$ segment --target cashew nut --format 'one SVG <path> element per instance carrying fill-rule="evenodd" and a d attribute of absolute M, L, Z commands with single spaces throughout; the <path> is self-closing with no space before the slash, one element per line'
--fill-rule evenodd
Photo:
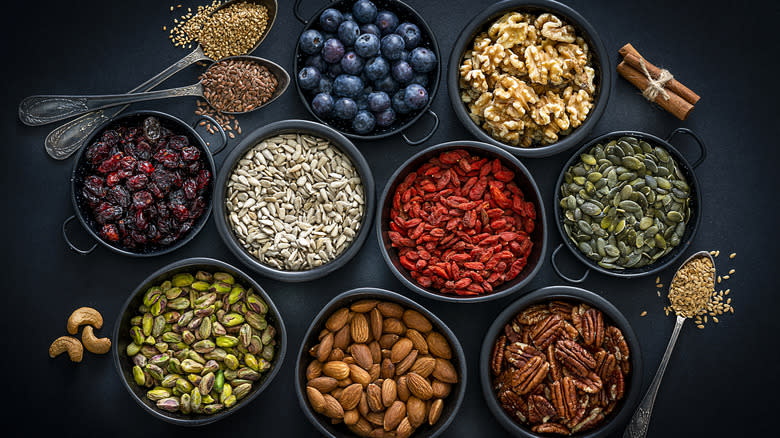
<path fill-rule="evenodd" d="M 49 356 L 53 358 L 66 351 L 67 351 L 71 361 L 76 362 L 81 362 L 83 355 L 83 347 L 80 341 L 73 337 L 67 336 L 63 336 L 56 339 L 51 345 L 49 349 Z"/>
<path fill-rule="evenodd" d="M 67 331 L 71 334 L 78 334 L 78 327 L 85 324 L 89 324 L 98 329 L 102 328 L 103 319 L 100 313 L 95 309 L 88 307 L 82 307 L 75 310 L 68 319 L 67 324 Z"/>
<path fill-rule="evenodd" d="M 111 349 L 111 342 L 109 338 L 97 338 L 94 333 L 92 326 L 85 326 L 82 332 L 82 342 L 84 347 L 90 352 L 96 354 L 105 354 Z"/>

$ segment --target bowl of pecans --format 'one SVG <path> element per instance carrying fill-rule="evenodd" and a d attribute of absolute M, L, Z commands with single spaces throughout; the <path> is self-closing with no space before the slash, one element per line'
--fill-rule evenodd
<path fill-rule="evenodd" d="M 286 120 L 269 124 L 250 133 L 231 151 L 216 179 L 214 196 L 216 208 L 215 220 L 219 234 L 230 250 L 245 264 L 259 273 L 281 281 L 298 282 L 319 278 L 343 266 L 359 251 L 370 230 L 375 200 L 373 175 L 365 159 L 352 142 L 330 127 L 305 120 Z"/>
<path fill-rule="evenodd" d="M 428 298 L 457 302 L 471 302 L 492 300 L 512 294 L 528 284 L 540 269 L 547 245 L 544 207 L 539 189 L 532 175 L 518 159 L 499 147 L 476 141 L 453 141 L 429 147 L 411 157 L 391 177 L 381 196 L 377 213 L 377 237 L 384 260 L 395 276 L 408 288 Z"/>
<path fill-rule="evenodd" d="M 485 335 L 480 356 L 480 377 L 483 395 L 490 410 L 503 427 L 516 436 L 535 437 L 551 434 L 591 437 L 610 435 L 629 418 L 641 394 L 642 363 L 638 340 L 626 318 L 608 301 L 591 291 L 567 286 L 550 286 L 535 291 L 514 302 L 498 316 Z"/>
<path fill-rule="evenodd" d="M 359 288 L 339 294 L 318 313 L 305 335 L 297 356 L 295 375 L 295 386 L 301 408 L 310 422 L 325 436 L 342 438 L 356 436 L 434 437 L 441 435 L 454 419 L 465 395 L 467 371 L 464 352 L 455 334 L 435 315 L 419 304 L 397 293 L 375 288 Z"/>

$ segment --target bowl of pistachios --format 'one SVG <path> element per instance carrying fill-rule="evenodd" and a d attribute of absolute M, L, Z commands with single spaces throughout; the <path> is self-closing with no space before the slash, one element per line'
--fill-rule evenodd
<path fill-rule="evenodd" d="M 115 366 L 125 387 L 133 398 L 143 409 L 159 419 L 178 425 L 193 426 L 208 424 L 230 415 L 260 395 L 279 371 L 286 351 L 287 335 L 281 315 L 267 293 L 250 277 L 229 264 L 210 258 L 190 258 L 173 263 L 154 272 L 133 291 L 122 308 L 114 328 L 112 352 Z"/>

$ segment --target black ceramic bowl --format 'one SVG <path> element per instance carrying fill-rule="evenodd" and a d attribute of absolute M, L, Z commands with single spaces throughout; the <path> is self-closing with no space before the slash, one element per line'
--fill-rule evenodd
<path fill-rule="evenodd" d="M 156 111 L 143 110 L 127 113 L 105 122 L 98 128 L 84 141 L 84 145 L 77 153 L 74 159 L 74 164 L 70 180 L 71 190 L 71 201 L 75 214 L 84 229 L 89 233 L 92 238 L 113 252 L 126 256 L 143 257 L 157 256 L 171 252 L 185 245 L 194 238 L 206 223 L 211 212 L 212 204 L 211 200 L 216 168 L 212 155 L 220 152 L 226 144 L 226 138 L 220 126 L 208 116 L 200 116 L 211 121 L 213 125 L 217 126 L 221 134 L 223 143 L 212 152 L 203 139 L 193 128 L 181 120 L 168 114 Z M 189 140 L 190 144 L 199 148 L 206 167 L 212 174 L 210 186 L 206 193 L 206 198 L 208 205 L 205 212 L 197 219 L 188 233 L 168 247 L 150 246 L 141 251 L 134 251 L 126 248 L 119 243 L 110 242 L 102 238 L 99 234 L 99 225 L 91 216 L 81 194 L 87 167 L 86 149 L 90 147 L 94 140 L 100 138 L 105 130 L 121 124 L 140 124 L 148 116 L 156 116 L 160 121 L 162 126 L 170 130 L 177 135 L 185 135 Z M 66 226 L 75 216 L 70 216 L 63 224 L 62 230 L 65 241 L 73 250 L 82 254 L 87 254 L 93 251 L 97 245 L 92 246 L 90 250 L 83 250 L 76 247 L 67 236 Z"/>
<path fill-rule="evenodd" d="M 511 294 L 519 290 L 531 281 L 541 268 L 547 246 L 546 215 L 543 200 L 537 184 L 528 169 L 515 157 L 499 147 L 480 142 L 470 141 L 453 141 L 431 146 L 417 153 L 400 166 L 389 179 L 379 201 L 376 222 L 376 230 L 380 251 L 391 272 L 408 288 L 425 297 L 439 300 L 455 302 L 476 302 L 494 300 Z M 391 209 L 395 190 L 408 174 L 433 157 L 445 151 L 455 149 L 464 149 L 469 152 L 490 159 L 499 158 L 506 167 L 515 172 L 516 177 L 514 181 L 523 192 L 526 201 L 534 202 L 536 212 L 535 230 L 531 233 L 531 239 L 534 244 L 526 266 L 516 278 L 497 287 L 493 293 L 472 297 L 465 297 L 443 294 L 431 288 L 424 288 L 414 281 L 407 269 L 401 266 L 396 249 L 392 247 L 388 235 Z"/>
<path fill-rule="evenodd" d="M 314 122 L 302 120 L 285 120 L 269 124 L 245 135 L 244 139 L 234 148 L 224 162 L 215 183 L 214 200 L 217 210 L 215 221 L 220 236 L 231 251 L 245 264 L 257 272 L 280 281 L 301 282 L 319 278 L 332 272 L 346 264 L 361 248 L 371 227 L 375 202 L 374 181 L 372 173 L 365 159 L 352 142 L 330 127 Z M 349 247 L 335 259 L 328 263 L 307 271 L 283 271 L 261 263 L 244 249 L 232 230 L 225 206 L 227 183 L 237 164 L 247 151 L 266 138 L 289 133 L 307 134 L 330 140 L 332 144 L 349 157 L 359 174 L 363 185 L 365 201 L 365 207 L 360 229 Z"/>
<path fill-rule="evenodd" d="M 435 315 L 419 304 L 397 293 L 377 288 L 365 287 L 343 292 L 331 300 L 316 316 L 305 334 L 296 359 L 295 380 L 295 387 L 300 407 L 308 419 L 323 435 L 333 438 L 350 438 L 356 436 L 342 424 L 333 425 L 326 416 L 317 413 L 310 407 L 306 393 L 306 368 L 313 358 L 308 354 L 309 349 L 318 343 L 318 335 L 325 326 L 326 319 L 337 309 L 364 299 L 375 299 L 397 303 L 404 307 L 418 311 L 430 321 L 434 329 L 444 336 L 450 344 L 453 354 L 452 363 L 458 372 L 459 382 L 453 385 L 449 396 L 444 399 L 443 411 L 438 421 L 433 427 L 426 423 L 415 430 L 413 437 L 432 438 L 440 435 L 451 424 L 461 405 L 465 395 L 467 375 L 466 361 L 463 349 L 455 334 Z"/>
<path fill-rule="evenodd" d="M 497 2 L 486 8 L 467 24 L 456 41 L 450 56 L 447 74 L 447 83 L 450 100 L 456 115 L 462 124 L 479 140 L 499 146 L 518 156 L 533 158 L 544 157 L 559 153 L 582 142 L 604 113 L 613 83 L 613 74 L 609 55 L 594 27 L 577 12 L 566 5 L 550 0 L 506 0 Z M 469 117 L 469 109 L 460 98 L 459 69 L 466 51 L 471 49 L 475 37 L 503 15 L 513 11 L 536 13 L 553 13 L 576 28 L 577 34 L 585 39 L 592 55 L 592 63 L 595 70 L 596 98 L 594 105 L 584 123 L 569 134 L 561 137 L 558 141 L 550 145 L 527 148 L 509 145 L 493 138 Z"/>
<path fill-rule="evenodd" d="M 598 427 L 585 433 L 572 435 L 583 438 L 592 438 L 611 435 L 628 420 L 632 414 L 641 394 L 642 376 L 642 358 L 638 340 L 626 318 L 610 302 L 593 292 L 579 288 L 567 286 L 549 286 L 530 293 L 515 301 L 499 314 L 488 330 L 483 341 L 479 359 L 480 369 L 479 369 L 482 392 L 489 409 L 503 427 L 517 437 L 538 438 L 550 435 L 535 434 L 528 428 L 514 421 L 501 407 L 493 389 L 491 368 L 490 364 L 493 346 L 497 337 L 503 333 L 504 326 L 517 314 L 531 305 L 557 299 L 584 302 L 601 311 L 611 323 L 621 330 L 629 348 L 630 370 L 630 377 L 626 379 L 624 397 L 615 408 Z"/>
<path fill-rule="evenodd" d="M 404 131 L 412 125 L 425 113 L 429 112 L 434 119 L 435 123 L 430 132 L 420 139 L 412 141 L 403 135 L 404 140 L 413 145 L 418 145 L 428 140 L 434 133 L 438 126 L 438 116 L 430 108 L 438 90 L 440 79 L 442 59 L 437 42 L 432 29 L 419 14 L 413 8 L 399 0 L 372 0 L 378 11 L 386 10 L 395 13 L 399 19 L 399 23 L 410 22 L 418 26 L 421 32 L 421 41 L 418 47 L 425 47 L 434 53 L 438 61 L 436 69 L 428 74 L 428 86 L 425 87 L 428 92 L 428 102 L 424 108 L 405 115 L 397 114 L 396 120 L 391 126 L 384 128 L 377 128 L 368 135 L 356 133 L 351 126 L 351 122 L 342 121 L 335 118 L 322 118 L 315 114 L 311 106 L 311 100 L 315 94 L 307 92 L 300 87 L 298 79 L 298 72 L 305 66 L 306 54 L 300 50 L 297 38 L 295 48 L 293 74 L 299 97 L 306 108 L 316 120 L 324 124 L 331 126 L 348 137 L 363 140 L 373 140 L 383 138 Z M 312 16 L 310 20 L 305 20 L 298 11 L 301 0 L 297 0 L 294 9 L 295 16 L 306 25 L 301 33 L 313 28 L 319 31 L 319 17 L 326 8 L 334 8 L 342 12 L 351 11 L 355 0 L 337 0 L 326 4 Z"/>
<path fill-rule="evenodd" d="M 156 271 L 135 288 L 123 305 L 114 325 L 112 352 L 114 364 L 121 381 L 133 399 L 147 412 L 155 417 L 170 423 L 186 426 L 198 426 L 208 424 L 224 418 L 250 403 L 266 389 L 280 369 L 285 357 L 287 345 L 287 334 L 281 315 L 268 294 L 252 278 L 236 268 L 224 262 L 208 258 L 189 258 L 172 263 Z M 236 282 L 253 289 L 268 305 L 269 309 L 265 320 L 277 329 L 276 340 L 276 353 L 271 363 L 271 368 L 263 374 L 261 378 L 253 384 L 251 391 L 233 407 L 211 415 L 185 415 L 178 412 L 172 413 L 158 409 L 154 403 L 145 396 L 149 388 L 141 387 L 135 383 L 132 371 L 133 363 L 126 353 L 127 345 L 131 342 L 129 333 L 131 318 L 137 314 L 137 309 L 143 302 L 144 294 L 149 287 L 159 284 L 180 272 L 192 272 L 199 270 L 226 272 L 234 276 Z"/>
<path fill-rule="evenodd" d="M 589 271 L 585 272 L 581 278 L 573 279 L 567 276 L 561 271 L 556 262 L 555 257 L 562 245 L 566 246 L 574 256 L 590 269 L 609 275 L 622 278 L 635 278 L 654 274 L 673 264 L 689 247 L 701 222 L 702 214 L 702 203 L 701 190 L 694 169 L 706 159 L 706 148 L 700 137 L 692 131 L 686 128 L 677 128 L 664 140 L 651 134 L 635 131 L 617 131 L 602 135 L 588 142 L 573 154 L 563 167 L 555 186 L 553 205 L 556 225 L 563 241 L 552 253 L 551 260 L 554 269 L 561 278 L 573 283 L 581 283 L 587 278 Z M 613 270 L 604 268 L 585 256 L 566 234 L 563 225 L 564 217 L 560 206 L 561 196 L 560 190 L 566 170 L 573 165 L 580 159 L 580 155 L 599 143 L 605 143 L 623 136 L 631 136 L 663 148 L 674 158 L 685 177 L 691 189 L 691 215 L 679 245 L 667 254 L 650 264 L 637 268 L 629 268 L 622 270 Z M 677 134 L 686 134 L 692 137 L 700 149 L 700 157 L 692 164 L 676 149 L 669 142 Z"/>

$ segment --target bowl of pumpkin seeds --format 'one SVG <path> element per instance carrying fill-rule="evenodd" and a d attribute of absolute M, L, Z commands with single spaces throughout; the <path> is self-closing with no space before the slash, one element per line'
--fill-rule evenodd
<path fill-rule="evenodd" d="M 606 134 L 592 140 L 577 151 L 565 165 L 556 185 L 555 203 L 556 223 L 563 241 L 552 253 L 552 264 L 557 274 L 567 281 L 575 283 L 584 281 L 591 270 L 618 277 L 629 278 L 651 275 L 672 264 L 688 247 L 695 234 L 701 219 L 701 195 L 697 179 L 693 170 L 706 158 L 706 148 L 698 135 L 684 127 L 671 132 L 666 140 L 647 133 L 632 131 L 619 131 Z M 565 245 L 573 255 L 589 268 L 580 278 L 571 278 L 562 272 L 556 261 L 556 254 Z M 700 157 L 692 164 L 668 142 L 677 134 L 689 135 L 700 148 Z"/>

